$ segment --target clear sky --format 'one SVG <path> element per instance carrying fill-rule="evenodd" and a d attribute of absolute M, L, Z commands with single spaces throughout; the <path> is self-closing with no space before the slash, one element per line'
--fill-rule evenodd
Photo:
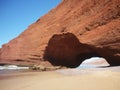
<path fill-rule="evenodd" d="M 31 24 L 37 20 L 39 18 L 45 14 L 53 8 L 57 6 L 61 1 L 62 0 L 0 0 L 0 46 L 1 48 L 2 44 L 6 43 L 16 37 L 22 32 Z"/>

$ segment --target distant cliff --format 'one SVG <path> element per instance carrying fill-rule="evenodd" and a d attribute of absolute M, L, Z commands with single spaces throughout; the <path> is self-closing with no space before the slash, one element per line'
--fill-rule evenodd
<path fill-rule="evenodd" d="M 41 64 L 50 62 L 53 65 L 61 65 L 71 67 L 75 67 L 79 65 L 83 60 L 91 57 L 96 56 L 102 57 L 106 59 L 110 65 L 120 65 L 120 0 L 63 0 L 58 6 L 32 24 L 21 34 L 16 38 L 12 40 L 8 43 L 2 46 L 1 50 L 0 51 L 0 63 L 4 63 L 25 64 Z"/>

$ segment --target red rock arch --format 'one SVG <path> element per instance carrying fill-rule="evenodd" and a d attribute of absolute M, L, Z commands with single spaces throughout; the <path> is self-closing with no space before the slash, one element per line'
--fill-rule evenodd
<path fill-rule="evenodd" d="M 108 56 L 112 54 L 113 53 L 109 52 L 110 51 L 104 48 L 97 48 L 90 45 L 83 44 L 79 42 L 79 41 L 75 35 L 71 33 L 66 33 L 64 34 L 57 34 L 52 36 L 48 43 L 48 45 L 45 50 L 44 57 L 44 59 L 49 61 L 50 62 L 54 65 L 60 65 L 74 68 L 75 67 L 79 66 L 84 60 L 89 58 L 92 57 L 101 57 L 101 56 L 105 58 L 110 65 L 120 65 L 120 61 L 116 59 L 118 58 L 116 57 Z M 115 58 L 115 60 L 112 59 Z"/>
<path fill-rule="evenodd" d="M 82 61 L 90 57 L 95 56 L 96 56 L 96 54 L 92 52 L 91 51 L 86 45 L 80 43 L 78 39 L 77 40 L 76 36 L 71 33 L 65 33 L 67 34 L 63 34 L 53 35 L 49 41 L 48 46 L 46 48 L 44 56 L 44 59 L 49 61 L 54 65 L 61 65 L 69 67 L 75 67 L 79 66 Z"/>

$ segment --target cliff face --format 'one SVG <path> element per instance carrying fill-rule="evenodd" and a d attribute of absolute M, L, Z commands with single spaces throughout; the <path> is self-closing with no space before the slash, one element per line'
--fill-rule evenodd
<path fill-rule="evenodd" d="M 25 31 L 16 38 L 12 40 L 8 43 L 4 45 L 3 46 L 0 53 L 0 62 L 3 63 L 27 64 L 40 64 L 47 61 L 44 60 L 47 60 L 53 64 L 54 65 L 64 65 L 70 67 L 75 67 L 79 65 L 85 58 L 88 58 L 94 56 L 99 56 L 103 57 L 112 65 L 120 65 L 120 0 L 63 0 L 60 5 L 59 5 L 44 16 L 39 19 L 34 23 L 28 27 Z M 52 44 L 49 43 L 52 42 Z"/>

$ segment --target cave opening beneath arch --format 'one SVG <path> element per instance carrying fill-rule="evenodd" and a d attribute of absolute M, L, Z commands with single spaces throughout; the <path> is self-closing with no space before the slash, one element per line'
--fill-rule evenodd
<path fill-rule="evenodd" d="M 109 60 L 109 56 L 106 56 L 104 57 L 104 54 L 102 57 L 99 52 L 97 52 L 97 50 L 99 51 L 98 48 L 94 47 L 92 47 L 89 45 L 81 43 L 79 40 L 74 34 L 70 33 L 64 33 L 62 34 L 56 34 L 51 37 L 49 41 L 47 46 L 46 47 L 44 54 L 44 60 L 49 61 L 52 65 L 57 66 L 64 66 L 72 68 L 74 68 L 78 67 L 81 63 L 87 59 L 94 57 L 101 57 L 105 58 L 108 63 L 110 64 L 114 63 L 112 64 L 117 64 L 115 63 L 117 62 L 113 63 L 114 61 L 112 60 L 108 61 Z M 106 57 L 108 57 L 108 59 L 107 61 Z M 104 50 L 103 52 L 105 52 Z M 111 60 L 111 57 L 110 58 Z M 110 62 L 111 61 L 113 62 Z"/>

